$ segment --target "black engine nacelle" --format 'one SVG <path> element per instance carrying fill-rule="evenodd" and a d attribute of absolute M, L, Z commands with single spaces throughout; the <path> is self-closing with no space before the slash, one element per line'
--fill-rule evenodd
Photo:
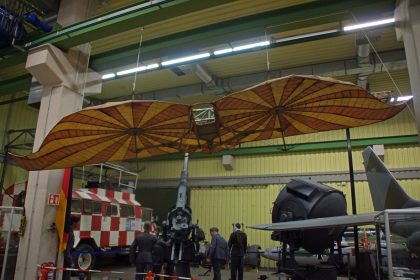
<path fill-rule="evenodd" d="M 274 204 L 272 215 L 272 222 L 275 223 L 338 216 L 348 215 L 346 211 L 347 207 L 345 196 L 341 191 L 313 181 L 302 179 L 292 179 L 279 194 Z M 301 247 L 311 253 L 320 253 L 326 249 L 331 247 L 344 231 L 344 227 L 331 228 L 307 230 L 282 232 L 273 232 L 272 237 L 273 240 L 285 242 L 290 245 L 296 248 Z"/>

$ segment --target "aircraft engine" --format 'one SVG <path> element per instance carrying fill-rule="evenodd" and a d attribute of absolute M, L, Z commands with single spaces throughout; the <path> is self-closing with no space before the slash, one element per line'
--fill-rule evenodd
<path fill-rule="evenodd" d="M 347 210 L 346 200 L 344 195 L 341 191 L 313 181 L 302 179 L 292 179 L 279 194 L 273 206 L 272 219 L 273 223 L 285 222 L 327 217 L 347 215 L 346 208 Z M 273 240 L 285 242 L 290 245 L 293 245 L 296 249 L 301 247 L 311 253 L 316 254 L 323 252 L 326 249 L 331 247 L 344 231 L 343 227 L 336 228 L 316 229 L 285 232 L 278 232 L 274 231 L 272 235 Z"/>

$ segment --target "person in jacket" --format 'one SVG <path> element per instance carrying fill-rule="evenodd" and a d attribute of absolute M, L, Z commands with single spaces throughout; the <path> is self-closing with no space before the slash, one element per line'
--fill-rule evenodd
<path fill-rule="evenodd" d="M 150 234 L 151 226 L 151 222 L 145 222 L 144 227 L 144 234 L 137 236 L 134 240 L 130 247 L 130 263 L 136 266 L 136 273 L 145 273 L 153 270 L 153 264 L 152 253 L 154 246 L 157 241 L 156 236 Z M 145 277 L 145 275 L 136 274 L 136 280 L 143 280 Z"/>
<path fill-rule="evenodd" d="M 68 235 L 67 244 L 66 248 L 64 252 L 64 267 L 67 268 L 74 268 L 75 266 L 73 260 L 72 253 L 74 245 L 75 240 L 74 231 L 77 227 L 80 221 L 80 218 L 75 216 L 71 216 L 70 219 L 68 231 Z M 71 279 L 71 271 L 65 271 L 64 270 L 62 280 L 67 280 Z"/>
<path fill-rule="evenodd" d="M 156 232 L 157 240 L 155 244 L 154 245 L 152 253 L 152 259 L 153 273 L 156 274 L 160 274 L 161 272 L 162 267 L 165 261 L 165 253 L 167 245 L 165 241 L 163 239 L 162 235 L 160 235 L 160 229 L 161 228 L 157 227 Z M 155 276 L 156 280 L 161 278 L 159 276 Z"/>
<path fill-rule="evenodd" d="M 238 223 L 236 223 L 233 231 L 229 238 L 228 245 L 230 253 L 231 261 L 231 280 L 243 280 L 243 276 L 244 256 L 246 255 L 247 247 L 247 236 L 241 229 L 241 225 Z"/>
<path fill-rule="evenodd" d="M 219 231 L 217 227 L 211 227 L 210 232 L 212 238 L 209 250 L 207 256 L 211 259 L 214 275 L 214 280 L 221 280 L 221 267 L 227 263 L 229 256 L 228 245 L 226 241 L 223 237 L 219 235 L 218 231 Z"/>

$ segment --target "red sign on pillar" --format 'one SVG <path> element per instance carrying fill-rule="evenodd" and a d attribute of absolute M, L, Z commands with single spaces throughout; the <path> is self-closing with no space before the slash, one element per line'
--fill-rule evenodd
<path fill-rule="evenodd" d="M 49 194 L 48 197 L 48 205 L 53 206 L 58 206 L 59 204 L 60 198 L 60 194 Z"/>

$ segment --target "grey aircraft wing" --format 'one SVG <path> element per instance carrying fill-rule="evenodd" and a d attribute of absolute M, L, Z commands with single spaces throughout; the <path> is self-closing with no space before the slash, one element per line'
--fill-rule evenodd
<path fill-rule="evenodd" d="M 322 218 L 311 219 L 295 221 L 274 223 L 272 224 L 264 224 L 249 226 L 249 228 L 261 230 L 274 231 L 284 231 L 301 230 L 322 228 L 326 228 L 342 226 L 368 225 L 375 223 L 375 217 L 381 212 L 372 212 L 370 213 L 353 215 Z"/>

